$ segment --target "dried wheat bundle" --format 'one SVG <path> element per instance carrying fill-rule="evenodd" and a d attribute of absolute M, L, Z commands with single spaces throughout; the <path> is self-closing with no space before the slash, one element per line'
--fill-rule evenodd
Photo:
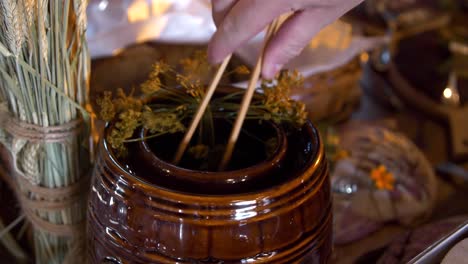
<path fill-rule="evenodd" d="M 76 254 L 81 248 L 86 206 L 84 196 L 87 184 L 87 173 L 90 163 L 88 143 L 89 139 L 89 117 L 84 108 L 88 100 L 89 57 L 85 39 L 87 0 L 1 0 L 0 5 L 0 94 L 5 108 L 1 109 L 2 127 L 7 136 L 3 137 L 2 143 L 11 151 L 18 196 L 25 216 L 32 223 L 36 263 L 52 263 L 79 262 L 81 257 Z"/>

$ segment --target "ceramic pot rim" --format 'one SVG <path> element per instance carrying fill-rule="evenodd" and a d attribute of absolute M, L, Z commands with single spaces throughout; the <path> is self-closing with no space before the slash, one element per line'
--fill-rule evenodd
<path fill-rule="evenodd" d="M 116 174 L 125 175 L 125 178 L 120 177 L 119 181 L 126 181 L 130 183 L 137 184 L 142 191 L 151 195 L 156 194 L 168 200 L 177 201 L 187 200 L 196 201 L 202 204 L 212 204 L 214 200 L 223 203 L 229 203 L 233 201 L 260 200 L 269 197 L 276 197 L 284 195 L 301 185 L 309 178 L 313 176 L 316 171 L 320 169 L 324 159 L 323 143 L 320 139 L 317 129 L 313 125 L 308 120 L 302 129 L 306 129 L 308 135 L 313 145 L 314 149 L 311 153 L 302 169 L 297 171 L 298 176 L 285 183 L 269 187 L 269 188 L 251 192 L 218 195 L 190 193 L 169 189 L 149 182 L 137 176 L 133 175 L 123 168 L 116 158 L 104 136 L 101 144 L 103 144 L 104 150 L 107 154 L 104 159 L 108 166 L 114 167 Z"/>
<path fill-rule="evenodd" d="M 265 122 L 268 124 L 274 129 L 278 144 L 271 156 L 251 166 L 235 170 L 225 171 L 205 171 L 183 168 L 161 159 L 152 151 L 146 140 L 139 141 L 138 143 L 141 150 L 145 152 L 145 158 L 153 164 L 158 164 L 157 170 L 163 173 L 169 171 L 170 171 L 170 177 L 175 177 L 186 181 L 200 183 L 212 183 L 233 184 L 248 181 L 260 177 L 262 172 L 267 172 L 272 170 L 281 164 L 286 155 L 288 145 L 286 133 L 281 127 L 273 122 Z M 143 127 L 140 131 L 140 136 L 143 137 L 147 131 Z"/>

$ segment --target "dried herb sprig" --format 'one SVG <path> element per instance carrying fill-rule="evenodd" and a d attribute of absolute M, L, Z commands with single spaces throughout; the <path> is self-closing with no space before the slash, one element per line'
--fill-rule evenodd
<path fill-rule="evenodd" d="M 304 79 L 298 71 L 282 71 L 275 81 L 267 81 L 262 84 L 262 88 L 265 96 L 262 102 L 264 106 L 270 115 L 265 115 L 264 119 L 270 119 L 277 123 L 285 121 L 289 121 L 298 126 L 302 126 L 305 122 L 307 118 L 306 106 L 301 102 L 290 99 L 291 87 L 303 87 Z"/>
<path fill-rule="evenodd" d="M 114 99 L 111 92 L 106 92 L 97 102 L 101 108 L 100 117 L 106 121 L 116 121 L 106 139 L 109 144 L 119 153 L 125 153 L 124 143 L 142 140 L 138 138 L 133 138 L 134 130 L 141 126 L 149 130 L 149 138 L 169 133 L 184 132 L 186 128 L 183 124 L 186 120 L 194 115 L 200 101 L 204 95 L 206 86 L 205 82 L 214 69 L 206 62 L 206 54 L 197 51 L 192 57 L 182 60 L 179 65 L 183 73 L 178 73 L 176 69 L 163 62 L 155 63 L 147 81 L 142 84 L 140 88 L 143 96 L 138 98 L 134 97 L 132 92 L 128 96 L 119 88 Z M 273 80 L 264 82 L 260 88 L 260 92 L 250 106 L 246 119 L 263 120 L 270 120 L 277 123 L 285 123 L 300 127 L 306 122 L 307 114 L 304 104 L 293 100 L 289 96 L 291 87 L 298 87 L 303 85 L 303 77 L 296 71 L 283 71 Z M 244 92 L 240 91 L 213 99 L 206 114 L 206 119 L 219 118 L 234 120 L 239 108 L 239 104 Z M 207 152 L 205 147 L 215 147 L 206 145 L 206 142 L 199 142 L 198 147 L 192 147 L 190 152 L 197 157 L 203 157 Z M 212 120 L 205 120 L 199 128 L 201 134 L 213 136 Z M 226 73 L 249 74 L 248 68 L 244 66 L 239 66 L 231 72 Z M 180 88 L 166 86 L 164 80 L 175 80 Z M 211 126 L 209 130 L 206 125 Z"/>

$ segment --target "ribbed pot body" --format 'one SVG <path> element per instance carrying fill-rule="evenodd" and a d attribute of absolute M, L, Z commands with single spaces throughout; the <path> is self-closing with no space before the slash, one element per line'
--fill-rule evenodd
<path fill-rule="evenodd" d="M 323 146 L 315 129 L 311 124 L 307 124 L 303 129 L 310 142 L 307 146 L 310 153 L 303 167 L 297 171 L 285 171 L 288 180 L 279 184 L 251 192 L 221 195 L 206 195 L 176 191 L 150 183 L 126 171 L 109 150 L 105 141 L 102 142 L 93 175 L 92 190 L 89 201 L 88 218 L 89 259 L 91 263 L 256 263 L 327 263 L 331 255 L 332 241 L 332 221 L 330 187 L 327 164 L 323 152 Z"/>

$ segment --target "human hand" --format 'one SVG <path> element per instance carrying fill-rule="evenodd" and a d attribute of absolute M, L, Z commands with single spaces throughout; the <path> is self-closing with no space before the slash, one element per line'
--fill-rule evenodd
<path fill-rule="evenodd" d="M 270 23 L 281 15 L 292 11 L 293 13 L 282 25 L 275 36 L 270 40 L 265 50 L 262 74 L 264 78 L 272 78 L 288 61 L 298 55 L 309 42 L 320 30 L 340 17 L 364 0 L 212 0 L 213 12 L 213 18 L 218 28 L 210 42 L 208 51 L 210 62 L 218 63 L 240 46 L 259 33 Z"/>

